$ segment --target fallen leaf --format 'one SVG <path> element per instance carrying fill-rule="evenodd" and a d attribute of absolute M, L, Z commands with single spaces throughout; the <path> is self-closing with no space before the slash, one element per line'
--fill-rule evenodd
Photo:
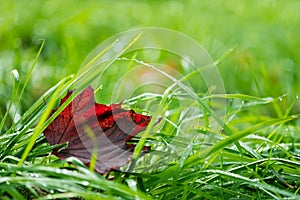
<path fill-rule="evenodd" d="M 103 174 L 112 170 L 120 168 L 129 162 L 135 147 L 133 144 L 126 144 L 130 139 L 141 131 L 145 130 L 151 119 L 151 117 L 136 113 L 132 110 L 126 110 L 121 108 L 122 103 L 107 105 L 96 103 L 94 99 L 94 91 L 91 86 L 89 86 L 77 96 L 67 106 L 44 131 L 44 134 L 47 140 L 51 145 L 67 143 L 67 148 L 55 149 L 52 153 L 61 159 L 65 159 L 72 156 L 79 159 L 88 166 L 90 162 L 93 150 L 96 143 L 97 157 L 95 169 L 98 173 Z M 61 101 L 59 107 L 69 98 L 73 91 L 69 91 L 65 97 Z M 146 152 L 150 150 L 150 147 L 145 146 L 143 150 Z M 87 133 L 92 133 L 94 137 L 92 137 Z M 52 114 L 56 111 L 57 110 L 53 110 Z"/>

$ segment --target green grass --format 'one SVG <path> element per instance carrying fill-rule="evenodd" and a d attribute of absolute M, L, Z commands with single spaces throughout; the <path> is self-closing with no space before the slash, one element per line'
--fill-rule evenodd
<path fill-rule="evenodd" d="M 249 3 L 241 1 L 186 1 L 127 1 L 121 2 L 97 1 L 51 1 L 41 4 L 37 1 L 24 2 L 14 1 L 1 2 L 0 11 L 0 156 L 0 197 L 4 199 L 67 199 L 71 198 L 96 199 L 263 199 L 300 199 L 300 134 L 299 121 L 300 114 L 299 99 L 300 89 L 299 22 L 298 1 L 253 1 Z M 61 161 L 51 154 L 52 148 L 43 135 L 43 131 L 55 116 L 48 119 L 48 115 L 68 89 L 76 87 L 76 94 L 91 82 L 97 89 L 95 95 L 97 102 L 106 104 L 124 99 L 124 107 L 149 114 L 155 118 L 163 117 L 160 123 L 148 129 L 132 142 L 138 142 L 137 154 L 144 143 L 151 146 L 154 151 L 134 161 L 120 171 L 112 172 L 106 177 L 92 172 L 76 158 Z M 177 55 L 162 51 L 158 57 L 154 52 L 141 50 L 123 54 L 113 63 L 108 62 L 82 66 L 83 60 L 94 47 L 108 37 L 131 28 L 145 26 L 159 26 L 183 32 L 201 44 L 211 56 L 222 76 L 226 94 L 210 94 L 201 79 L 192 71 L 186 71 Z M 161 86 L 141 84 L 143 79 L 137 81 L 131 70 L 141 66 L 142 71 L 150 68 L 162 76 L 165 71 L 170 75 Z M 178 74 L 148 63 L 152 58 L 157 58 L 157 62 L 171 66 Z M 94 51 L 92 55 L 101 57 L 103 52 L 111 50 L 113 43 L 109 42 L 103 51 Z M 185 86 L 188 82 L 195 91 L 191 91 Z M 115 84 L 125 76 L 117 89 Z M 93 80 L 101 75 L 99 82 Z M 183 78 L 178 73 L 188 75 Z M 182 46 L 184 51 L 188 46 Z"/>

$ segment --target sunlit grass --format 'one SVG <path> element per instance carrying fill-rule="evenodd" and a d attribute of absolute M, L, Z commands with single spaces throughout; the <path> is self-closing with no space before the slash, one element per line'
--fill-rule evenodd
<path fill-rule="evenodd" d="M 96 72 L 93 67 L 83 69 L 79 75 L 67 77 L 47 92 L 8 130 L 3 129 L 0 137 L 1 147 L 1 195 L 10 198 L 35 198 L 42 197 L 47 199 L 79 197 L 90 199 L 118 197 L 125 199 L 133 199 L 138 197 L 142 199 L 153 198 L 169 199 L 178 198 L 185 199 L 210 198 L 248 198 L 255 196 L 262 199 L 267 198 L 298 198 L 299 172 L 300 161 L 297 150 L 299 145 L 300 138 L 295 135 L 298 129 L 295 123 L 300 114 L 290 114 L 293 107 L 300 100 L 296 99 L 285 112 L 274 117 L 261 113 L 259 117 L 252 114 L 268 106 L 276 110 L 286 97 L 270 98 L 264 98 L 240 94 L 216 95 L 209 96 L 204 94 L 184 93 L 177 95 L 176 91 L 169 90 L 169 95 L 160 95 L 152 93 L 144 94 L 128 99 L 127 106 L 133 106 L 145 102 L 160 102 L 165 111 L 159 110 L 163 123 L 159 124 L 155 132 L 147 135 L 144 141 L 152 146 L 153 152 L 139 160 L 135 164 L 133 172 L 111 172 L 109 177 L 115 180 L 109 180 L 91 171 L 79 161 L 74 158 L 64 161 L 60 161 L 50 155 L 52 149 L 57 148 L 48 146 L 42 133 L 47 124 L 63 109 L 64 105 L 51 118 L 47 119 L 59 96 L 63 96 L 67 89 L 86 85 L 93 81 L 96 76 L 113 63 L 105 62 Z M 228 107 L 224 123 L 227 128 L 218 130 L 205 123 L 191 129 L 180 130 L 185 117 L 184 108 L 178 109 L 178 98 L 184 101 L 191 95 L 196 96 L 202 111 L 209 113 L 214 119 L 213 110 L 205 103 L 207 99 L 225 98 L 227 102 L 226 108 Z M 184 87 L 177 79 L 170 77 L 172 81 L 180 87 Z M 207 121 L 205 115 L 199 116 L 199 120 Z M 197 135 L 185 131 L 193 131 L 196 127 Z M 136 60 L 137 64 L 150 65 Z M 169 115 L 163 115 L 167 110 Z M 207 136 L 211 140 L 204 140 Z M 70 103 L 70 98 L 65 104 Z"/>
<path fill-rule="evenodd" d="M 281 2 L 277 1 L 255 1 L 251 3 L 228 1 L 219 4 L 194 1 L 187 3 L 167 1 L 157 2 L 125 2 L 121 4 L 109 2 L 68 2 L 49 2 L 42 6 L 34 2 L 7 1 L 1 3 L 0 34 L 0 85 L 0 197 L 7 199 L 30 199 L 34 198 L 55 199 L 81 198 L 88 199 L 192 199 L 299 199 L 300 178 L 299 93 L 299 22 L 298 1 Z M 43 135 L 43 130 L 71 100 L 70 98 L 50 119 L 47 114 L 57 105 L 59 99 L 71 88 L 77 88 L 76 95 L 106 68 L 110 66 L 109 62 L 91 69 L 92 63 L 81 68 L 81 73 L 75 75 L 84 58 L 97 43 L 114 34 L 136 26 L 161 26 L 181 31 L 189 35 L 202 44 L 213 57 L 220 71 L 228 94 L 210 95 L 205 93 L 192 93 L 196 98 L 203 115 L 196 116 L 201 122 L 198 126 L 187 130 L 197 132 L 191 136 L 180 135 L 185 114 L 178 107 L 178 101 L 186 99 L 191 93 L 178 93 L 170 88 L 168 95 L 151 92 L 145 92 L 124 100 L 124 107 L 156 116 L 154 105 L 161 103 L 161 113 L 168 111 L 168 115 L 161 116 L 163 121 L 147 131 L 147 138 L 134 138 L 132 142 L 142 141 L 139 146 L 150 145 L 153 151 L 134 161 L 134 165 L 129 165 L 104 177 L 92 171 L 75 158 L 62 161 L 50 154 L 57 146 L 50 147 Z M 112 103 L 109 94 L 117 77 L 112 76 L 121 72 L 117 69 L 113 69 L 102 78 L 102 86 L 97 88 L 95 96 L 102 103 Z M 127 66 L 126 72 L 137 64 L 148 65 L 139 54 L 129 54 L 115 60 L 117 64 Z M 218 125 L 211 126 L 210 119 L 215 117 L 211 106 L 224 111 Z M 180 64 L 166 56 L 161 61 L 179 69 Z M 226 105 L 210 105 L 212 98 L 216 102 L 225 100 Z M 104 51 L 98 53 L 98 57 L 103 56 Z M 45 39 L 44 48 L 42 44 L 40 39 Z M 124 172 L 132 167 L 134 171 Z M 138 20 L 132 13 L 138 14 Z M 165 14 L 165 8 L 170 8 Z M 107 46 L 108 51 L 112 44 Z"/>

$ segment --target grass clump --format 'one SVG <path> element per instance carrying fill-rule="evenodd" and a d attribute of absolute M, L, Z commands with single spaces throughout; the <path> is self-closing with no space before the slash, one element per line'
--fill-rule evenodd
<path fill-rule="evenodd" d="M 109 2 L 78 2 L 79 11 L 68 1 L 61 4 L 47 2 L 42 8 L 34 1 L 25 5 L 16 1 L 4 3 L 0 10 L 6 21 L 0 25 L 13 24 L 7 28 L 3 25 L 0 30 L 1 51 L 0 68 L 1 84 L 0 97 L 0 198 L 5 199 L 196 199 L 300 199 L 299 189 L 300 184 L 299 87 L 298 24 L 299 14 L 297 1 L 281 2 L 255 1 L 251 4 L 240 2 L 227 1 L 215 6 L 210 3 L 155 2 L 125 2 L 123 6 Z M 135 156 L 144 144 L 151 146 L 152 152 L 140 158 L 134 157 L 133 162 L 119 171 L 112 172 L 105 177 L 93 172 L 78 159 L 59 160 L 51 154 L 52 150 L 61 145 L 50 146 L 43 135 L 43 131 L 59 112 L 48 118 L 50 112 L 69 89 L 77 88 L 75 95 L 90 83 L 96 88 L 95 97 L 97 102 L 108 104 L 124 100 L 124 108 L 133 108 L 136 112 L 152 115 L 154 119 L 162 118 L 160 123 L 151 127 L 131 142 L 138 144 Z M 79 64 L 97 41 L 137 25 L 145 26 L 159 25 L 187 33 L 204 45 L 214 58 L 214 62 L 220 71 L 226 90 L 222 93 L 210 93 L 203 78 L 195 75 L 195 71 L 184 68 L 185 63 L 172 53 L 137 50 L 133 52 L 116 51 L 116 56 L 109 60 L 98 62 L 114 45 L 116 41 L 107 44 L 103 50 L 92 55 L 76 75 Z M 138 88 L 139 81 L 146 81 L 144 74 L 154 72 L 162 80 L 167 81 L 160 85 L 145 84 Z M 126 4 L 131 6 L 126 12 L 128 26 L 123 21 L 124 17 L 118 15 Z M 162 12 L 165 7 L 170 9 L 168 16 L 151 13 L 148 9 Z M 141 38 L 125 41 L 128 48 Z M 156 58 L 162 65 L 153 64 L 150 58 Z M 136 20 L 131 11 L 135 11 L 141 17 Z M 22 10 L 32 10 L 31 16 Z M 135 76 L 134 72 L 139 72 L 142 78 Z M 223 54 L 234 46 L 234 51 Z M 57 13 L 50 19 L 47 15 Z M 68 13 L 61 8 L 68 7 Z M 97 13 L 101 6 L 103 13 Z M 44 38 L 46 43 L 42 42 L 38 38 Z M 143 13 L 149 13 L 150 17 L 146 17 Z M 112 3 L 115 9 L 109 9 Z M 158 81 L 153 79 L 146 83 Z M 202 12 L 199 18 L 199 8 Z"/>
<path fill-rule="evenodd" d="M 154 65 L 136 59 L 137 54 L 130 55 L 129 59 L 122 58 L 120 62 L 129 61 L 127 71 L 134 68 L 134 63 L 143 66 L 152 68 L 169 77 L 173 85 L 167 87 L 163 94 L 155 93 L 142 93 L 125 101 L 125 106 L 140 108 L 142 104 L 145 109 L 139 110 L 152 114 L 155 118 L 162 117 L 162 122 L 153 129 L 146 130 L 147 137 L 138 139 L 139 143 L 137 149 L 145 143 L 151 145 L 154 151 L 140 159 L 134 159 L 129 169 L 134 171 L 123 172 L 115 171 L 108 175 L 114 180 L 109 180 L 91 171 L 76 158 L 72 158 L 62 161 L 58 160 L 49 153 L 58 145 L 52 147 L 47 143 L 42 133 L 46 126 L 54 119 L 55 115 L 48 119 L 49 114 L 58 99 L 62 97 L 69 88 L 76 87 L 80 93 L 80 87 L 92 83 L 99 74 L 113 66 L 113 62 L 96 63 L 99 58 L 110 50 L 111 46 L 101 52 L 84 67 L 78 75 L 66 77 L 48 91 L 38 100 L 15 122 L 9 128 L 5 120 L 10 113 L 9 109 L 2 120 L 0 141 L 1 145 L 0 159 L 1 171 L 1 195 L 8 199 L 42 198 L 46 199 L 69 198 L 100 199 L 98 198 L 147 199 L 155 198 L 162 199 L 195 199 L 244 198 L 249 199 L 253 197 L 262 199 L 271 198 L 298 198 L 300 160 L 298 155 L 299 139 L 296 134 L 299 129 L 296 124 L 299 117 L 298 113 L 291 113 L 298 101 L 297 97 L 289 106 L 285 113 L 281 113 L 279 108 L 287 96 L 275 98 L 263 98 L 240 94 L 199 94 L 193 93 L 183 84 L 187 77 L 180 80 L 162 71 Z M 16 70 L 13 74 L 15 80 L 14 91 L 11 103 L 17 107 L 20 101 L 15 99 L 21 99 L 24 89 L 19 92 L 20 83 Z M 227 103 L 221 104 L 226 111 L 223 121 L 215 112 L 211 104 L 212 99 L 218 100 L 223 99 Z M 277 116 L 264 115 L 262 111 L 272 109 Z M 24 88 L 26 86 L 36 61 L 25 79 Z M 160 105 L 159 109 L 150 107 L 154 104 Z M 201 112 L 191 112 L 197 107 Z M 128 48 L 134 43 L 129 41 Z M 260 113 L 259 117 L 254 113 Z M 196 118 L 197 124 L 193 124 Z M 212 127 L 213 122 L 217 123 Z"/>

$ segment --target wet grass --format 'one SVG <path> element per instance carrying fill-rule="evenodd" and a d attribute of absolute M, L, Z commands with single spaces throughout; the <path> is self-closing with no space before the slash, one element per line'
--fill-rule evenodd
<path fill-rule="evenodd" d="M 28 198 L 63 199 L 74 198 L 95 199 L 104 198 L 143 199 L 265 199 L 300 198 L 299 193 L 300 160 L 299 153 L 300 140 L 299 131 L 299 66 L 300 58 L 298 54 L 299 38 L 299 1 L 255 1 L 251 3 L 231 1 L 221 2 L 204 2 L 192 1 L 188 3 L 168 1 L 138 1 L 134 3 L 127 1 L 122 3 L 69 1 L 63 2 L 53 1 L 42 4 L 34 1 L 25 3 L 18 1 L 10 1 L 1 3 L 0 56 L 0 110 L 1 121 L 0 130 L 0 196 L 5 199 L 24 199 Z M 102 74 L 101 70 L 95 72 L 89 68 L 81 68 L 81 73 L 77 73 L 85 57 L 98 43 L 116 33 L 135 27 L 160 26 L 180 31 L 190 36 L 204 46 L 215 62 L 222 76 L 227 95 L 209 94 L 205 89 L 193 94 L 196 98 L 191 102 L 189 90 L 183 90 L 179 94 L 180 85 L 176 80 L 176 74 L 171 75 L 175 80 L 170 79 L 178 88 L 165 88 L 169 93 L 161 93 L 148 92 L 140 89 L 124 102 L 126 107 L 131 107 L 140 112 L 156 115 L 156 108 L 152 105 L 160 105 L 162 119 L 161 123 L 148 130 L 148 137 L 143 141 L 152 146 L 153 152 L 136 161 L 133 172 L 112 172 L 109 176 L 110 180 L 91 171 L 74 157 L 64 162 L 49 154 L 53 148 L 48 144 L 43 135 L 43 130 L 50 122 L 48 115 L 68 89 L 77 86 L 83 87 L 92 82 L 92 76 Z M 136 54 L 126 54 L 116 61 L 116 66 L 127 66 L 125 71 L 121 71 L 116 67 L 102 76 L 96 97 L 101 103 L 111 103 L 110 91 L 114 88 L 113 82 L 123 73 L 137 65 L 149 66 L 140 52 Z M 184 73 L 181 63 L 173 57 L 161 54 L 160 63 L 171 66 L 179 72 Z M 185 119 L 190 108 L 197 108 L 200 112 L 196 115 L 200 122 L 197 126 L 183 126 L 189 122 Z M 215 108 L 222 113 L 222 126 L 213 114 Z M 184 130 L 186 135 L 179 134 Z M 234 50 L 227 54 L 230 49 Z"/>

